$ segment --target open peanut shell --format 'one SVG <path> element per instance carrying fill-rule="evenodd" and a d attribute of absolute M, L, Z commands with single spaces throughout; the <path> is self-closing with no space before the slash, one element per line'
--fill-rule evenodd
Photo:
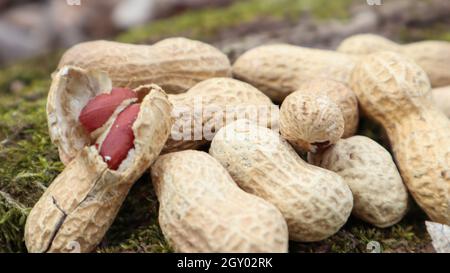
<path fill-rule="evenodd" d="M 155 85 L 142 86 L 136 90 L 145 96 L 140 102 L 140 110 L 132 126 L 134 137 L 134 148 L 130 150 L 117 171 L 111 170 L 100 155 L 95 145 L 89 145 L 90 141 L 89 136 L 81 134 L 81 129 L 74 118 L 82 102 L 100 90 L 109 90 L 110 82 L 104 74 L 87 72 L 73 67 L 66 67 L 55 75 L 48 103 L 49 123 L 51 135 L 66 160 L 73 158 L 62 173 L 56 178 L 31 211 L 25 227 L 25 241 L 29 252 L 90 252 L 97 246 L 112 223 L 131 186 L 150 166 L 161 151 L 169 135 L 173 121 L 170 114 L 172 106 L 163 90 Z M 105 129 L 101 134 L 107 134 L 109 130 Z"/>
<path fill-rule="evenodd" d="M 137 93 L 137 98 L 124 100 L 115 110 L 109 118 L 101 127 L 90 133 L 85 130 L 79 120 L 80 113 L 85 105 L 93 98 L 101 94 L 106 94 L 111 92 L 112 88 L 112 82 L 106 73 L 98 71 L 87 70 L 72 66 L 65 66 L 52 75 L 53 79 L 48 96 L 47 103 L 47 117 L 50 136 L 52 141 L 58 148 L 61 161 L 66 165 L 86 146 L 94 143 L 97 138 L 109 128 L 120 112 L 129 105 L 143 98 L 155 86 L 143 85 L 132 90 Z"/>

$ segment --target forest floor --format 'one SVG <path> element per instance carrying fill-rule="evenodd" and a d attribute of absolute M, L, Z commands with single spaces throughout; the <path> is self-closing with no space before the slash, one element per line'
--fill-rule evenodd
<path fill-rule="evenodd" d="M 450 41 L 450 4 L 446 1 L 433 0 L 417 1 L 391 1 L 380 6 L 368 6 L 365 1 L 345 0 L 326 1 L 265 0 L 235 1 L 227 7 L 185 12 L 174 17 L 159 20 L 148 25 L 131 30 L 114 39 L 119 41 L 135 43 L 151 43 L 167 37 L 184 36 L 211 43 L 223 50 L 233 60 L 247 49 L 265 43 L 284 42 L 306 46 L 334 49 L 342 39 L 353 34 L 367 32 L 377 33 L 402 43 L 425 39 L 437 39 Z M 17 63 L 0 70 L 0 252 L 22 252 L 26 250 L 23 239 L 23 228 L 29 211 L 55 177 L 62 171 L 63 166 L 58 157 L 56 148 L 49 139 L 45 112 L 46 98 L 53 72 L 63 50 L 48 55 Z M 368 252 L 367 243 L 374 241 L 380 243 L 382 252 L 434 252 L 425 228 L 426 215 L 411 201 L 410 211 L 401 222 L 389 228 L 379 229 L 353 218 L 335 235 L 320 243 L 291 243 L 290 252 Z M 144 175 L 133 187 L 113 225 L 98 248 L 97 252 L 171 252 L 170 248 L 165 240 L 157 223 L 157 202 L 148 175 Z M 364 118 L 361 122 L 359 133 L 373 138 L 384 145 L 388 145 L 379 127 Z"/>

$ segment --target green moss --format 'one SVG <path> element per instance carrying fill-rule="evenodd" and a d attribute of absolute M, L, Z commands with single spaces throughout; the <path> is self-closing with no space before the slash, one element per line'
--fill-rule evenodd
<path fill-rule="evenodd" d="M 17 203 L 9 196 L 5 192 L 0 191 L 0 253 L 5 252 L 18 252 L 25 251 L 23 236 L 23 230 L 25 223 L 29 210 L 25 208 L 21 205 Z"/>
<path fill-rule="evenodd" d="M 306 243 L 291 243 L 290 247 L 290 251 L 295 252 L 333 252 L 342 253 L 355 252 L 360 253 L 371 252 L 371 249 L 367 247 L 369 243 L 379 243 L 381 252 L 417 252 L 430 251 L 427 247 L 430 243 L 430 239 L 426 232 L 424 221 L 428 218 L 414 203 L 411 210 L 401 222 L 391 227 L 381 229 L 351 217 L 345 226 L 337 233 L 331 237 L 321 242 L 305 244 Z"/>
<path fill-rule="evenodd" d="M 399 33 L 400 41 L 406 43 L 424 40 L 435 40 L 450 41 L 450 32 L 448 27 L 448 23 L 443 23 L 439 22 L 434 24 L 414 27 L 402 28 Z"/>
<path fill-rule="evenodd" d="M 58 159 L 56 148 L 51 143 L 48 135 L 45 109 L 46 95 L 48 88 L 49 80 L 35 79 L 31 85 L 21 90 L 16 94 L 0 94 L 0 206 L 0 230 L 4 237 L 0 237 L 0 252 L 7 251 L 19 251 L 24 250 L 23 241 L 23 226 L 27 212 L 35 203 L 53 179 L 62 169 L 62 165 Z"/>
<path fill-rule="evenodd" d="M 12 91 L 11 85 L 16 82 L 26 86 L 32 85 L 33 81 L 37 80 L 41 80 L 48 79 L 51 73 L 53 72 L 62 53 L 61 51 L 57 51 L 57 52 L 42 56 L 37 57 L 32 59 L 19 62 L 2 69 L 0 75 L 0 94 L 5 93 L 11 93 Z"/>
<path fill-rule="evenodd" d="M 228 28 L 237 27 L 243 24 L 255 23 L 262 19 L 267 20 L 283 21 L 297 19 L 301 13 L 309 11 L 318 19 L 337 18 L 343 19 L 348 17 L 348 9 L 353 0 L 336 0 L 332 1 L 320 0 L 305 0 L 301 1 L 293 0 L 250 0 L 246 1 L 237 1 L 228 7 L 223 8 L 213 8 L 205 10 L 190 11 L 175 17 L 153 22 L 147 25 L 135 29 L 119 36 L 118 40 L 123 42 L 134 43 L 138 43 L 157 40 L 166 37 L 177 35 L 181 35 L 196 39 L 207 39 L 216 34 L 221 30 Z"/>
<path fill-rule="evenodd" d="M 145 174 L 132 188 L 119 213 L 118 216 L 103 240 L 102 246 L 97 250 L 100 252 L 170 252 L 171 250 L 164 238 L 158 224 L 158 208 L 157 199 L 153 190 L 152 184 L 150 182 L 149 174 Z"/>

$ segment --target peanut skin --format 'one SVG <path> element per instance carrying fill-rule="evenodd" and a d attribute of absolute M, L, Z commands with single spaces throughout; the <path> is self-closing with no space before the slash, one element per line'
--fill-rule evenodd
<path fill-rule="evenodd" d="M 450 85 L 450 43 L 443 41 L 423 41 L 402 45 L 397 44 L 383 37 L 372 34 L 358 34 L 350 37 L 344 40 L 339 46 L 337 51 L 344 53 L 359 55 L 363 55 L 383 51 L 393 51 L 404 55 L 415 61 L 418 65 L 422 67 L 428 76 L 433 87 L 437 87 Z"/>
<path fill-rule="evenodd" d="M 99 153 L 105 161 L 110 169 L 117 170 L 122 162 L 127 156 L 129 151 L 134 147 L 134 134 L 132 127 L 140 111 L 140 104 L 132 104 L 122 111 L 117 117 L 104 140 L 100 148 Z"/>
<path fill-rule="evenodd" d="M 340 176 L 330 171 L 313 166 L 303 161 L 289 144 L 276 132 L 267 128 L 259 126 L 247 120 L 239 120 L 222 128 L 213 139 L 209 153 L 225 167 L 239 186 L 247 192 L 258 196 L 273 204 L 280 210 L 287 222 L 291 240 L 309 242 L 323 240 L 337 232 L 345 223 L 350 215 L 353 204 L 352 193 Z"/>
<path fill-rule="evenodd" d="M 203 80 L 214 77 L 229 77 L 231 73 L 230 63 L 227 57 L 217 49 L 205 43 L 184 38 L 169 38 L 150 46 L 146 45 L 136 45 L 105 41 L 96 41 L 81 43 L 68 50 L 62 57 L 58 66 L 59 70 L 65 66 L 75 66 L 83 69 L 101 71 L 107 73 L 112 80 L 113 85 L 134 88 L 143 85 L 153 83 L 159 85 L 168 93 L 178 93 L 183 92 Z"/>
<path fill-rule="evenodd" d="M 308 160 L 310 163 L 335 172 L 340 175 L 349 186 L 353 194 L 354 200 L 354 205 L 352 213 L 357 217 L 378 227 L 388 227 L 400 221 L 407 211 L 408 199 L 408 193 L 391 155 L 380 145 L 369 138 L 362 136 L 354 136 L 349 138 L 339 140 L 337 143 L 321 153 L 316 154 L 308 153 Z"/>
<path fill-rule="evenodd" d="M 431 100 L 430 83 L 424 70 L 410 59 L 393 52 L 379 52 L 364 56 L 353 72 L 351 82 L 351 87 L 357 95 L 362 109 L 373 119 L 384 127 L 388 135 L 396 161 L 404 181 L 412 195 L 417 202 L 433 221 L 445 224 L 450 224 L 450 121 L 435 105 Z"/>
<path fill-rule="evenodd" d="M 271 204 L 255 196 L 246 193 L 238 187 L 224 168 L 213 158 L 205 152 L 195 151 L 181 151 L 160 156 L 152 168 L 152 180 L 160 203 L 159 212 L 159 223 L 165 237 L 177 252 L 287 252 L 288 242 L 288 233 L 286 224 L 280 212 Z"/>
<path fill-rule="evenodd" d="M 126 100 L 133 99 L 137 99 L 137 94 L 130 89 L 126 88 L 113 88 L 110 93 L 104 93 L 97 96 L 88 102 L 81 112 L 79 116 L 79 121 L 88 132 L 91 133 L 104 125 L 113 114 L 118 107 Z"/>

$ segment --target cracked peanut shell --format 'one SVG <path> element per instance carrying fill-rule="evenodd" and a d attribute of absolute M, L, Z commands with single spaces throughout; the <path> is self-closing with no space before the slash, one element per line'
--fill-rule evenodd
<path fill-rule="evenodd" d="M 111 116 L 103 125 L 92 133 L 88 133 L 78 118 L 84 106 L 93 98 L 100 94 L 106 94 L 111 92 L 112 88 L 112 83 L 107 74 L 103 72 L 93 71 L 71 66 L 66 66 L 52 74 L 52 82 L 48 96 L 46 108 L 49 133 L 52 143 L 58 147 L 59 155 L 62 162 L 66 165 L 76 157 L 77 153 L 85 147 L 92 144 L 101 134 L 105 132 L 122 110 L 132 103 L 136 102 L 136 99 L 129 99 L 124 101 L 119 105 Z M 133 90 L 142 98 L 149 90 L 148 86 L 141 86 Z"/>
<path fill-rule="evenodd" d="M 172 122 L 170 114 L 171 106 L 166 94 L 156 84 L 141 88 L 147 88 L 148 93 L 142 102 L 138 116 L 132 127 L 135 136 L 134 147 L 130 152 L 117 171 L 110 170 L 105 163 L 94 145 L 84 147 L 52 183 L 32 209 L 27 219 L 25 230 L 25 242 L 29 252 L 90 252 L 97 246 L 112 223 L 129 190 L 134 183 L 150 166 L 161 151 L 168 137 Z"/>

